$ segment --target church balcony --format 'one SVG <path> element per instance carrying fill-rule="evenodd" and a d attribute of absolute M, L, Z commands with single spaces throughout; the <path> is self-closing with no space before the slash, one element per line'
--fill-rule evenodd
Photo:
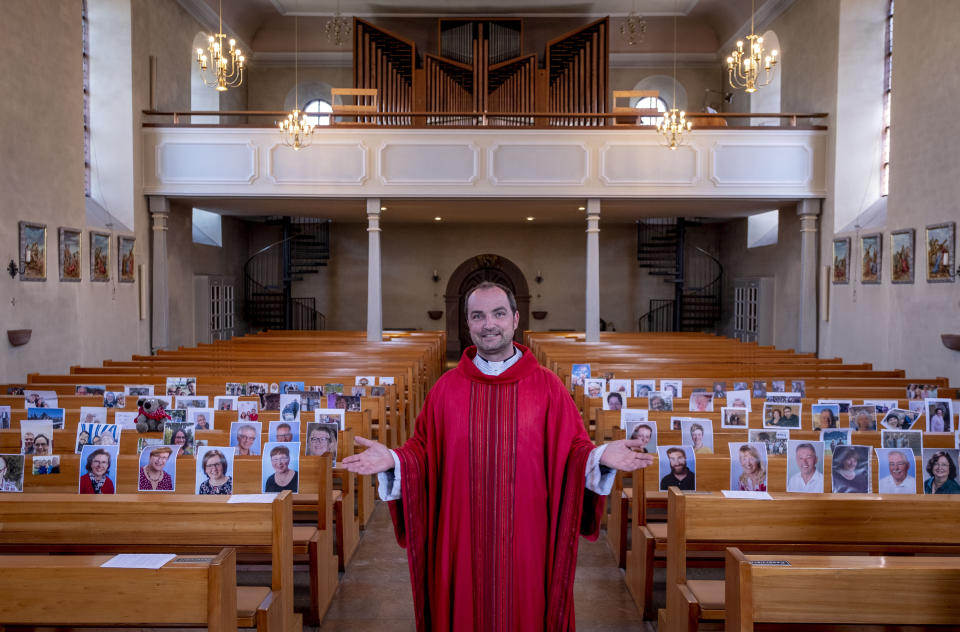
<path fill-rule="evenodd" d="M 146 112 L 148 121 L 173 116 L 175 123 L 145 122 L 143 129 L 143 183 L 145 195 L 199 197 L 438 198 L 557 198 L 796 199 L 825 197 L 827 129 L 821 125 L 796 126 L 797 119 L 818 122 L 827 115 L 767 115 L 772 122 L 786 126 L 735 127 L 735 123 L 756 121 L 758 114 L 709 116 L 713 124 L 687 132 L 682 145 L 673 151 L 665 147 L 654 127 L 603 124 L 603 118 L 572 119 L 573 123 L 592 121 L 594 125 L 558 125 L 556 116 L 525 127 L 498 127 L 480 117 L 476 126 L 337 125 L 317 128 L 310 146 L 297 152 L 284 145 L 276 127 L 178 124 L 185 113 Z M 285 113 L 219 112 L 223 115 L 274 115 L 278 119 Z M 730 119 L 730 127 L 715 127 L 717 118 Z"/>

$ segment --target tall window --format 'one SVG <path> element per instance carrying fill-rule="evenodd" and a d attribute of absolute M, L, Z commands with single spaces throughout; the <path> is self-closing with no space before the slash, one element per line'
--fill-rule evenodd
<path fill-rule="evenodd" d="M 87 0 L 81 1 L 82 47 L 82 72 L 83 108 L 84 157 L 85 185 L 84 192 L 86 197 L 91 197 L 91 146 L 90 123 L 90 69 L 89 46 L 89 22 Z"/>
<path fill-rule="evenodd" d="M 642 97 L 637 102 L 634 107 L 638 109 L 655 109 L 659 112 L 665 112 L 667 108 L 665 101 L 659 97 Z M 641 116 L 639 122 L 640 125 L 657 125 L 659 121 L 659 117 L 645 116 Z"/>
<path fill-rule="evenodd" d="M 887 196 L 889 192 L 890 142 L 891 101 L 892 83 L 893 26 L 894 8 L 894 0 L 889 0 L 885 29 L 884 85 L 883 104 L 883 122 L 881 168 L 881 196 Z"/>
<path fill-rule="evenodd" d="M 316 126 L 325 126 L 330 124 L 330 116 L 317 116 L 317 113 L 325 113 L 332 112 L 332 106 L 326 101 L 319 99 L 314 99 L 306 104 L 304 111 L 306 114 L 306 120 Z"/>

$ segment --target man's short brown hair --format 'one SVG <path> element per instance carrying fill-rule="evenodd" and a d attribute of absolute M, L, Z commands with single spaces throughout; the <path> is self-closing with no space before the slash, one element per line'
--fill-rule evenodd
<path fill-rule="evenodd" d="M 489 281 L 483 281 L 468 291 L 465 297 L 464 304 L 464 312 L 465 316 L 469 315 L 468 309 L 467 305 L 472 294 L 479 290 L 496 289 L 500 289 L 506 294 L 510 308 L 512 313 L 517 313 L 518 311 L 516 299 L 512 291 L 503 285 Z"/>

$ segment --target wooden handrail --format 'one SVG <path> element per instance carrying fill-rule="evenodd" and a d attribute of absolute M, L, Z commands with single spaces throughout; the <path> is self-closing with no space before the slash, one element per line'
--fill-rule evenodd
<path fill-rule="evenodd" d="M 382 111 L 369 115 L 379 117 L 394 117 L 400 115 L 407 117 L 415 116 L 434 117 L 471 117 L 478 118 L 495 116 L 500 117 L 571 118 L 608 118 L 623 117 L 623 112 L 480 112 L 473 111 L 439 112 L 411 111 L 397 112 Z M 738 118 L 817 119 L 827 118 L 829 113 L 709 113 L 687 112 L 686 117 L 691 119 L 698 118 L 719 118 L 734 119 Z M 248 110 L 224 111 L 161 111 L 143 109 L 142 114 L 149 116 L 286 116 L 290 111 Z M 320 117 L 338 116 L 336 113 L 324 112 L 310 113 L 310 115 Z M 638 110 L 638 114 L 643 115 L 642 111 Z"/>

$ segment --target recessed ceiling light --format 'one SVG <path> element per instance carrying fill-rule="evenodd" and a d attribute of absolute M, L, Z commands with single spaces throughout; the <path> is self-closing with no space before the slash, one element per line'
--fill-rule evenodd
<path fill-rule="evenodd" d="M 433 220 L 437 221 L 441 221 L 443 217 L 437 216 L 433 218 L 435 219 Z"/>
<path fill-rule="evenodd" d="M 581 206 L 577 208 L 579 209 L 577 210 L 581 211 L 585 211 L 587 207 Z"/>
<path fill-rule="evenodd" d="M 379 210 L 383 211 L 387 210 L 387 207 L 383 206 L 379 208 L 381 209 Z"/>
<path fill-rule="evenodd" d="M 531 216 L 529 216 L 525 218 L 527 219 L 525 220 L 529 221 L 533 221 L 535 218 Z"/>

